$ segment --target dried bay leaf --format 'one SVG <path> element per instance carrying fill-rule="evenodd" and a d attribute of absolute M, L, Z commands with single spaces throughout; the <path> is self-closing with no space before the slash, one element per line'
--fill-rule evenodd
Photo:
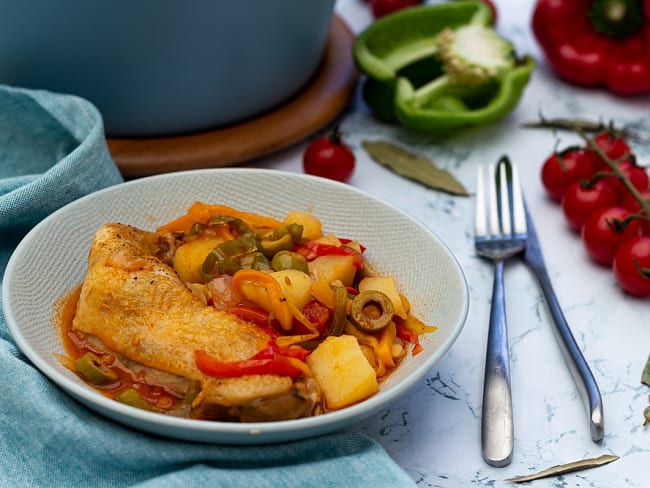
<path fill-rule="evenodd" d="M 646 385 L 650 387 L 650 355 L 647 360 L 642 373 L 641 382 Z"/>
<path fill-rule="evenodd" d="M 645 364 L 641 377 L 641 383 L 646 384 L 644 385 L 650 386 L 650 355 Z M 650 405 L 644 409 L 643 414 L 644 418 L 643 425 L 644 427 L 650 424 Z"/>
<path fill-rule="evenodd" d="M 440 169 L 431 161 L 425 157 L 413 154 L 398 146 L 385 141 L 370 141 L 364 140 L 361 145 L 376 162 L 402 176 L 413 180 L 435 190 L 440 190 L 454 195 L 465 196 L 470 195 L 463 185 L 459 182 L 446 170 Z"/>
<path fill-rule="evenodd" d="M 589 458 L 565 464 L 554 466 L 534 474 L 516 477 L 504 480 L 505 481 L 517 483 L 531 481 L 538 479 L 564 474 L 580 470 L 598 467 L 609 463 L 619 459 L 619 456 L 606 454 L 595 458 Z"/>

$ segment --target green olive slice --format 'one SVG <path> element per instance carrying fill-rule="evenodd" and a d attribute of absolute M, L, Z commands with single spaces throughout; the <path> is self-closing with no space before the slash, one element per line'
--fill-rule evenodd
<path fill-rule="evenodd" d="M 361 330 L 367 332 L 374 332 L 382 330 L 389 325 L 393 318 L 394 312 L 394 308 L 392 302 L 388 296 L 382 292 L 377 290 L 365 290 L 357 295 L 352 301 L 350 313 L 350 319 L 355 326 Z"/>
<path fill-rule="evenodd" d="M 91 352 L 87 352 L 75 362 L 75 364 L 77 371 L 93 384 L 101 386 L 111 384 L 117 381 L 118 377 L 116 373 L 103 364 L 98 356 Z"/>
<path fill-rule="evenodd" d="M 296 269 L 304 272 L 308 274 L 309 270 L 306 258 L 302 255 L 297 253 L 286 250 L 282 250 L 274 255 L 271 261 L 271 266 L 275 271 L 279 271 L 287 269 Z"/>

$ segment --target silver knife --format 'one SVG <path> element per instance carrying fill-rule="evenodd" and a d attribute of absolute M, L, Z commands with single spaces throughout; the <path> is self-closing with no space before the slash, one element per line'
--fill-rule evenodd
<path fill-rule="evenodd" d="M 523 258 L 525 262 L 537 278 L 545 297 L 548 306 L 554 321 L 554 329 L 564 357 L 576 385 L 580 393 L 589 417 L 590 430 L 592 441 L 597 442 L 602 440 L 604 433 L 604 424 L 602 400 L 599 388 L 589 367 L 582 353 L 575 340 L 562 311 L 554 291 L 547 271 L 536 231 L 527 207 L 525 205 L 528 234 L 528 239 L 526 249 Z"/>

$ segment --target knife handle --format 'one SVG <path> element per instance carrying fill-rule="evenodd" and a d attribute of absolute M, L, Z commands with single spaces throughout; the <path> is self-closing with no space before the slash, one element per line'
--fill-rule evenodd
<path fill-rule="evenodd" d="M 582 353 L 575 340 L 563 313 L 546 270 L 535 267 L 534 270 L 543 291 L 555 325 L 554 329 L 564 357 L 575 383 L 579 390 L 584 404 L 588 411 L 591 437 L 594 442 L 598 442 L 603 439 L 604 431 L 604 422 L 602 400 L 599 388 L 589 367 Z"/>

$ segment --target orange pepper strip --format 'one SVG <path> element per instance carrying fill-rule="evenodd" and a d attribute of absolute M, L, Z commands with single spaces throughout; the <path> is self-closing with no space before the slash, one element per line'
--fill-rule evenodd
<path fill-rule="evenodd" d="M 395 364 L 392 355 L 392 349 L 395 337 L 396 337 L 396 327 L 395 322 L 391 321 L 387 327 L 382 331 L 376 348 L 376 353 L 379 359 L 383 362 L 386 367 L 394 368 Z"/>
<path fill-rule="evenodd" d="M 272 230 L 284 226 L 283 222 L 270 217 L 260 215 L 246 212 L 224 205 L 212 205 L 197 201 L 192 205 L 188 211 L 188 216 L 200 222 L 207 223 L 210 218 L 215 215 L 225 215 L 241 219 L 253 230 L 267 229 Z"/>
<path fill-rule="evenodd" d="M 198 222 L 194 220 L 187 215 L 183 215 L 170 222 L 167 223 L 157 229 L 157 232 L 163 231 L 180 232 L 189 232 L 193 225 Z"/>
<path fill-rule="evenodd" d="M 236 272 L 233 276 L 232 285 L 233 289 L 269 312 L 273 313 L 283 329 L 289 331 L 292 327 L 293 315 L 287 300 L 282 294 L 279 283 L 272 277 L 268 274 L 264 272 L 250 269 L 243 269 Z"/>
<path fill-rule="evenodd" d="M 277 344 L 282 347 L 287 347 L 291 345 L 298 344 L 307 341 L 315 339 L 319 337 L 319 333 L 311 333 L 313 334 L 291 335 L 283 336 L 279 336 L 275 339 Z"/>
<path fill-rule="evenodd" d="M 433 332 L 437 330 L 437 326 L 431 326 L 427 325 L 410 313 L 404 323 L 405 327 L 419 335 L 426 333 Z"/>
<path fill-rule="evenodd" d="M 305 376 L 309 377 L 313 377 L 313 374 L 308 364 L 296 358 L 291 357 L 287 357 L 286 360 L 290 365 L 297 369 L 300 369 Z"/>
<path fill-rule="evenodd" d="M 274 315 L 279 322 L 283 330 L 287 331 L 291 330 L 294 318 L 304 325 L 309 331 L 318 336 L 318 331 L 313 323 L 311 323 L 297 307 L 283 296 L 279 283 L 271 276 L 267 273 L 255 270 L 243 269 L 236 272 L 233 276 L 232 287 L 239 293 Z"/>
<path fill-rule="evenodd" d="M 224 205 L 212 205 L 197 201 L 195 201 L 185 214 L 158 228 L 158 231 L 188 232 L 195 223 L 207 224 L 211 217 L 215 215 L 225 215 L 242 219 L 253 230 L 273 230 L 284 225 L 282 222 L 273 218 L 246 212 Z"/>
<path fill-rule="evenodd" d="M 329 282 L 325 279 L 320 279 L 312 283 L 311 288 L 311 295 L 317 300 L 324 305 L 329 308 L 334 308 L 334 293 L 332 287 Z"/>

